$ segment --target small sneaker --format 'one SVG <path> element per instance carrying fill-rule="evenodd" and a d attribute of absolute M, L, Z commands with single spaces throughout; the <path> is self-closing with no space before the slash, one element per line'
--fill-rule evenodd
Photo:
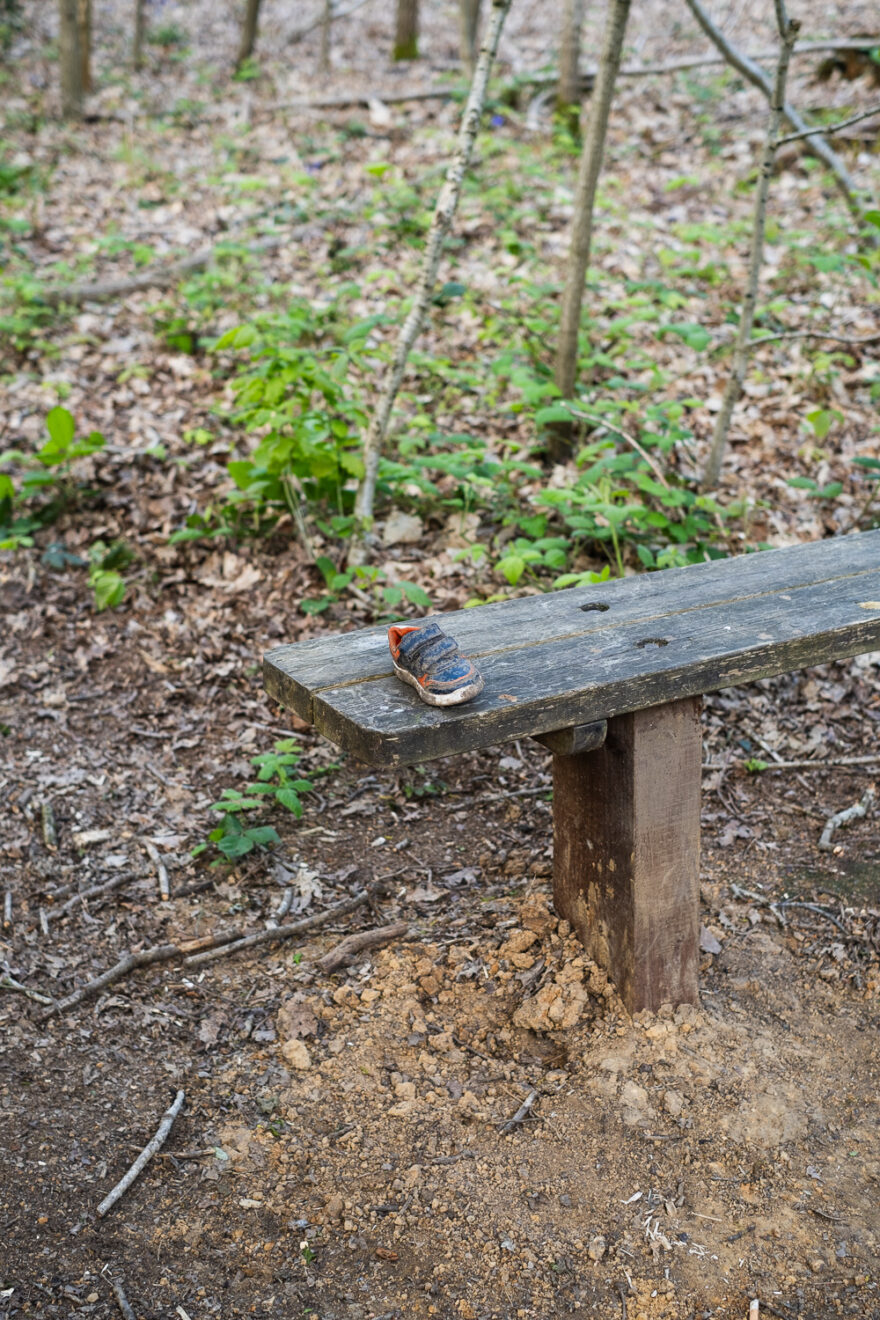
<path fill-rule="evenodd" d="M 436 706 L 450 706 L 467 702 L 480 693 L 484 685 L 483 679 L 473 662 L 463 655 L 454 639 L 443 632 L 438 623 L 433 621 L 421 626 L 394 625 L 388 629 L 389 646 L 395 672 L 400 679 L 416 688 L 423 702 Z"/>

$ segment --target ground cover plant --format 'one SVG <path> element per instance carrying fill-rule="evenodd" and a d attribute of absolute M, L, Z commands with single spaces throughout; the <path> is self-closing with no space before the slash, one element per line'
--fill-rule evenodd
<path fill-rule="evenodd" d="M 551 102 L 562 13 L 512 3 L 454 220 L 389 419 L 365 557 L 356 502 L 367 434 L 415 291 L 466 95 L 454 5 L 422 6 L 417 60 L 393 61 L 394 21 L 373 2 L 333 21 L 323 46 L 320 3 L 301 15 L 267 0 L 239 71 L 243 13 L 198 4 L 146 6 L 135 70 L 133 12 L 115 2 L 94 12 L 87 114 L 62 121 L 55 8 L 0 4 L 0 392 L 0 778 L 5 822 L 0 887 L 1 1316 L 120 1315 L 124 1298 L 137 1315 L 469 1316 L 738 1317 L 758 1295 L 763 1313 L 806 1318 L 877 1311 L 876 1035 L 880 853 L 873 783 L 880 705 L 876 656 L 717 694 L 705 703 L 702 1008 L 632 1021 L 551 908 L 550 778 L 543 750 L 525 744 L 391 774 L 356 766 L 264 697 L 259 660 L 267 647 L 309 636 L 880 526 L 877 118 L 864 117 L 828 137 L 859 187 L 861 221 L 803 140 L 779 144 L 770 181 L 754 328 L 717 485 L 703 480 L 740 317 L 768 110 L 763 95 L 723 63 L 633 78 L 630 64 L 670 65 L 713 54 L 683 2 L 632 7 L 604 145 L 571 392 L 559 388 L 554 366 L 583 131 Z M 832 47 L 792 56 L 787 93 L 812 127 L 854 119 L 878 100 L 870 11 L 801 5 L 801 40 Z M 163 1150 L 105 1219 L 94 1210 L 149 1139 L 180 1088 L 186 1100 Z M 777 54 L 773 6 L 751 3 L 724 25 L 739 50 Z M 346 935 L 405 928 L 330 971 L 320 962 Z M 582 65 L 600 48 L 607 7 L 586 9 Z M 136 961 L 62 1012 L 53 1007 L 130 958 Z M 862 802 L 864 810 L 819 847 L 829 817 Z M 533 1090 L 532 1117 L 500 1132 Z"/>

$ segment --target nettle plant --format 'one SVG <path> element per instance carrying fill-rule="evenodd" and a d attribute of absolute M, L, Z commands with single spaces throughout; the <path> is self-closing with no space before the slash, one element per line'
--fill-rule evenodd
<path fill-rule="evenodd" d="M 84 488 L 75 481 L 72 470 L 76 460 L 95 453 L 104 447 L 104 436 L 95 430 L 85 437 L 77 438 L 74 418 L 67 409 L 57 406 L 50 411 L 45 420 L 49 438 L 32 454 L 14 448 L 0 453 L 0 550 L 34 546 L 34 533 L 54 522 Z"/>
<path fill-rule="evenodd" d="M 321 312 L 302 301 L 283 313 L 266 315 L 227 332 L 213 346 L 216 353 L 231 351 L 246 356 L 249 364 L 229 382 L 235 402 L 229 419 L 257 439 L 247 456 L 231 458 L 226 466 L 234 487 L 220 513 L 221 521 L 241 532 L 267 533 L 285 512 L 300 520 L 303 501 L 312 512 L 325 514 L 331 535 L 343 535 L 350 530 L 354 480 L 363 474 L 359 439 L 368 419 L 359 397 L 358 377 L 367 367 L 362 354 L 377 317 L 340 329 L 336 307 Z M 195 514 L 173 539 L 193 539 L 205 535 L 204 519 Z"/>
<path fill-rule="evenodd" d="M 233 788 L 224 789 L 220 798 L 209 809 L 220 814 L 220 824 L 190 853 L 194 858 L 205 852 L 212 843 L 227 861 L 239 858 L 258 848 L 282 841 L 273 826 L 262 824 L 247 825 L 247 818 L 250 812 L 263 811 L 274 803 L 293 813 L 299 819 L 303 813 L 301 795 L 314 789 L 312 781 L 301 776 L 295 770 L 302 756 L 302 750 L 295 739 L 277 741 L 272 752 L 263 753 L 251 758 L 251 763 L 257 770 L 256 780 L 248 785 L 244 792 Z"/>

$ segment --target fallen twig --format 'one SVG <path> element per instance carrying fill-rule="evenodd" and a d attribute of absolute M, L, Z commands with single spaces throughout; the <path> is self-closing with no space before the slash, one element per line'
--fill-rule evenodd
<path fill-rule="evenodd" d="M 850 929 L 833 913 L 827 908 L 819 904 L 798 900 L 784 900 L 776 904 L 781 909 L 787 909 L 792 908 L 810 911 L 834 924 L 844 935 L 851 935 Z"/>
<path fill-rule="evenodd" d="M 41 806 L 41 820 L 44 843 L 48 851 L 56 851 L 58 845 L 56 823 L 54 810 L 50 801 L 42 801 Z"/>
<path fill-rule="evenodd" d="M 829 850 L 833 849 L 832 836 L 836 829 L 856 819 L 865 817 L 874 802 L 876 794 L 875 787 L 870 785 L 859 802 L 832 815 L 826 822 L 818 843 L 819 850 Z"/>
<path fill-rule="evenodd" d="M 35 1001 L 47 1005 L 52 1005 L 54 1001 L 50 997 L 33 990 L 19 982 L 9 974 L 3 973 L 0 977 L 0 989 L 5 989 L 18 992 Z"/>
<path fill-rule="evenodd" d="M 331 9 L 328 20 L 333 23 L 343 20 L 353 14 L 369 1 L 367 0 L 355 0 L 354 4 L 345 9 Z M 325 21 L 323 13 L 319 18 L 292 33 L 287 40 L 289 44 L 296 43 L 314 30 L 322 25 Z"/>
<path fill-rule="evenodd" d="M 539 1094 L 538 1089 L 532 1089 L 514 1115 L 500 1126 L 500 1131 L 501 1135 L 506 1134 L 512 1130 L 530 1116 L 532 1109 L 538 1098 Z"/>
<path fill-rule="evenodd" d="M 4 897 L 3 914 L 2 924 L 4 929 L 8 929 L 12 927 L 13 913 L 13 898 L 11 890 L 7 890 Z"/>
<path fill-rule="evenodd" d="M 177 944 L 167 944 L 146 949 L 139 952 L 129 954 L 104 973 L 61 1000 L 55 1001 L 43 1016 L 43 1020 L 75 1006 L 96 994 L 102 989 L 120 979 L 136 968 L 172 959 L 182 952 Z"/>
<path fill-rule="evenodd" d="M 769 342 L 793 339 L 821 339 L 840 343 L 853 347 L 869 345 L 880 341 L 880 332 L 864 336 L 847 336 L 821 331 L 806 330 L 802 331 L 786 331 L 764 335 L 751 340 L 746 347 L 748 352 L 763 344 Z"/>
<path fill-rule="evenodd" d="M 170 897 L 169 881 L 167 868 L 161 858 L 157 848 L 151 840 L 144 840 L 144 847 L 148 855 L 156 866 L 160 897 L 160 901 L 168 901 Z"/>
<path fill-rule="evenodd" d="M 355 955 L 363 950 L 383 947 L 394 940 L 402 937 L 408 933 L 409 925 L 405 920 L 396 923 L 356 933 L 345 938 L 333 949 L 317 961 L 316 966 L 325 974 L 330 973 L 346 965 Z"/>
<path fill-rule="evenodd" d="M 141 1153 L 124 1176 L 97 1208 L 97 1215 L 103 1218 L 134 1182 L 147 1164 L 164 1143 L 183 1105 L 185 1097 L 184 1091 L 179 1090 L 171 1107 L 166 1111 L 155 1135 Z"/>
<path fill-rule="evenodd" d="M 758 772 L 763 774 L 771 771 L 813 769 L 825 769 L 839 767 L 853 767 L 880 764 L 880 754 L 874 755 L 817 760 L 803 760 L 781 761 L 767 764 Z M 713 771 L 728 768 L 724 764 L 708 762 L 703 764 L 702 769 L 706 771 Z"/>
<path fill-rule="evenodd" d="M 43 301 L 53 305 L 105 301 L 146 289 L 164 287 L 177 281 L 181 276 L 208 266 L 220 255 L 223 247 L 235 243 L 234 239 L 224 235 L 218 242 L 180 259 L 164 265 L 155 265 L 136 275 L 66 286 L 50 286 L 41 290 L 40 296 Z M 270 235 L 244 246 L 249 255 L 270 250 L 295 241 L 309 231 L 307 225 L 287 233 Z"/>
<path fill-rule="evenodd" d="M 107 893 L 131 881 L 143 879 L 141 875 L 133 877 L 122 874 L 113 878 L 109 881 L 93 886 L 86 890 L 78 892 L 59 909 L 57 915 L 63 915 L 71 911 L 81 902 L 88 898 Z"/>
<path fill-rule="evenodd" d="M 127 1298 L 120 1282 L 111 1278 L 110 1282 L 120 1310 L 125 1320 L 136 1320 L 136 1315 Z"/>
<path fill-rule="evenodd" d="M 373 894 L 379 887 L 379 882 L 375 882 L 360 893 L 321 912 L 299 921 L 285 924 L 255 933 L 227 944 L 222 948 L 212 948 L 205 952 L 189 956 L 183 961 L 186 967 L 202 966 L 221 957 L 268 942 L 280 941 L 316 928 L 351 912 L 370 901 Z"/>

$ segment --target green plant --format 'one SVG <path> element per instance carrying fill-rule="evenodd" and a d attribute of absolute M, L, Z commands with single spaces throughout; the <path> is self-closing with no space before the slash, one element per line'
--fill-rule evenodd
<path fill-rule="evenodd" d="M 29 454 L 17 449 L 0 452 L 0 550 L 33 545 L 33 533 L 52 523 L 77 494 L 78 489 L 73 479 L 72 468 L 76 460 L 95 453 L 104 447 L 104 437 L 96 431 L 77 439 L 74 418 L 67 409 L 57 406 L 45 418 L 49 437 L 35 453 Z M 16 472 L 17 482 L 5 468 Z"/>
<path fill-rule="evenodd" d="M 134 552 L 123 542 L 114 542 L 109 546 L 99 539 L 92 544 L 89 550 L 89 583 L 94 593 L 96 609 L 100 612 L 108 608 L 114 608 L 121 604 L 125 596 L 127 584 L 120 570 L 128 566 L 134 558 Z"/>
<path fill-rule="evenodd" d="M 319 614 L 338 601 L 343 593 L 352 588 L 357 592 L 371 591 L 374 608 L 379 611 L 395 610 L 405 601 L 424 608 L 431 608 L 431 598 L 418 584 L 402 579 L 390 584 L 386 582 L 386 571 L 376 566 L 358 566 L 340 571 L 328 556 L 319 556 L 314 563 L 323 576 L 327 589 L 326 593 L 317 598 L 305 598 L 300 603 L 300 607 L 305 614 Z"/>
<path fill-rule="evenodd" d="M 284 740 L 274 743 L 274 751 L 251 757 L 251 764 L 257 768 L 257 779 L 248 785 L 244 792 L 230 788 L 224 789 L 220 799 L 209 808 L 220 814 L 220 824 L 209 833 L 207 841 L 198 844 L 192 851 L 192 857 L 201 855 L 212 843 L 227 860 L 239 858 L 257 848 L 281 841 L 273 826 L 262 824 L 247 827 L 240 818 L 248 813 L 263 810 L 274 802 L 292 812 L 298 819 L 302 814 L 301 794 L 313 790 L 312 780 L 294 776 L 293 772 L 303 753 L 295 740 Z"/>

